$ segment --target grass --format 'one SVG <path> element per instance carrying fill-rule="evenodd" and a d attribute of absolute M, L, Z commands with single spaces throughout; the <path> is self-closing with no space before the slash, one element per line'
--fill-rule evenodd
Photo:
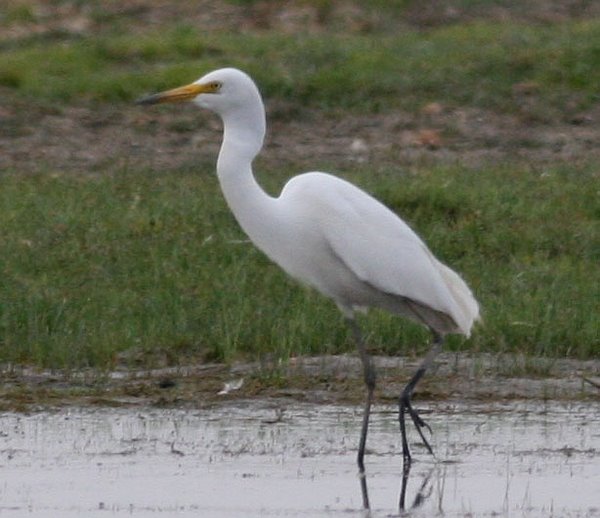
<path fill-rule="evenodd" d="M 598 100 L 597 86 L 600 82 L 600 20 L 589 20 L 546 26 L 531 26 L 482 22 L 445 27 L 424 32 L 408 31 L 393 35 L 287 35 L 269 32 L 250 34 L 207 32 L 186 25 L 177 25 L 137 34 L 121 32 L 87 36 L 57 33 L 0 41 L 0 85 L 14 89 L 22 97 L 50 102 L 74 102 L 79 99 L 100 101 L 129 102 L 142 93 L 189 82 L 205 71 L 226 64 L 242 67 L 255 75 L 267 97 L 282 98 L 324 109 L 340 108 L 361 111 L 373 111 L 398 107 L 416 109 L 429 99 L 453 105 L 468 104 L 509 111 L 517 111 L 519 104 L 512 88 L 523 81 L 533 84 L 542 107 L 538 112 L 555 116 L 585 108 Z"/>
<path fill-rule="evenodd" d="M 191 356 L 223 360 L 274 355 L 284 358 L 294 355 L 353 350 L 343 322 L 332 304 L 311 291 L 298 287 L 247 242 L 224 204 L 210 164 L 196 172 L 184 171 L 156 174 L 149 171 L 121 171 L 109 177 L 4 174 L 0 181 L 0 240 L 3 282 L 0 287 L 0 361 L 35 364 L 52 367 L 113 366 L 124 350 L 150 364 L 159 362 L 178 363 Z M 597 319 L 600 279 L 597 266 L 600 255 L 596 174 L 591 167 L 566 166 L 544 172 L 529 170 L 438 168 L 399 178 L 397 171 L 381 170 L 376 175 L 358 168 L 349 176 L 406 217 L 427 240 L 434 252 L 465 275 L 482 304 L 485 323 L 467 343 L 453 337 L 448 347 L 559 357 L 589 358 L 597 355 L 600 347 Z M 379 352 L 413 354 L 423 349 L 429 336 L 419 327 L 378 311 L 363 318 L 371 344 Z M 269 186 L 281 185 L 285 175 L 274 173 Z"/>
<path fill-rule="evenodd" d="M 36 175 L 4 170 L 0 176 L 0 362 L 28 363 L 49 367 L 113 366 L 124 358 L 149 364 L 182 362 L 189 357 L 228 360 L 245 356 L 285 358 L 296 354 L 331 353 L 354 349 L 335 306 L 314 293 L 296 286 L 247 242 L 223 202 L 211 164 L 168 172 L 120 169 L 108 163 L 102 176 L 72 176 L 57 174 L 58 166 Z M 393 22 L 386 31 L 290 33 L 207 30 L 176 22 L 130 27 L 126 14 L 107 11 L 96 1 L 89 12 L 97 30 L 75 32 L 67 30 L 4 32 L 0 39 L 0 93 L 17 102 L 24 121 L 28 105 L 59 109 L 67 105 L 125 106 L 141 94 L 189 82 L 207 70 L 228 64 L 249 70 L 270 100 L 282 99 L 296 106 L 295 115 L 306 106 L 320 110 L 371 113 L 399 108 L 415 111 L 433 100 L 451 107 L 476 106 L 503 113 L 519 113 L 523 95 L 534 101 L 538 120 L 561 120 L 598 102 L 600 78 L 600 19 L 525 25 L 513 21 L 456 23 L 422 30 L 398 30 Z M 465 275 L 482 304 L 485 323 L 468 342 L 451 338 L 449 348 L 524 353 L 534 356 L 591 358 L 600 355 L 598 319 L 600 242 L 597 164 L 582 161 L 541 169 L 523 162 L 509 168 L 418 167 L 403 177 L 396 169 L 358 167 L 346 175 L 405 216 L 439 256 Z M 420 327 L 375 311 L 363 319 L 371 344 L 379 352 L 413 354 L 424 348 L 429 336 Z M 37 22 L 38 11 L 24 2 L 0 18 L 0 28 Z M 265 171 L 261 178 L 274 193 L 294 171 Z M 388 10 L 391 19 L 402 11 L 403 1 Z M 329 1 L 314 0 L 328 17 Z M 464 0 L 482 8 L 488 0 Z M 519 93 L 518 83 L 527 83 L 529 93 Z M 371 8 L 392 3 L 370 0 Z M 12 131 L 8 124 L 0 128 L 5 136 Z"/>

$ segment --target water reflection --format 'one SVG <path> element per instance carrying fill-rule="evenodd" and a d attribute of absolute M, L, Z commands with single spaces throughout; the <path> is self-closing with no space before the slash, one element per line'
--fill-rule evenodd
<path fill-rule="evenodd" d="M 59 516 L 106 516 L 106 510 L 134 516 L 151 514 L 222 517 L 253 516 L 363 516 L 361 492 L 356 484 L 356 438 L 359 434 L 361 409 L 262 401 L 202 410 L 116 409 L 72 409 L 27 415 L 0 413 L 0 515 Z M 411 470 L 403 471 L 396 409 L 376 406 L 372 418 L 366 467 L 369 477 L 364 482 L 374 517 L 396 515 L 399 509 L 412 516 L 429 516 L 442 513 L 446 516 L 509 514 L 532 516 L 597 516 L 597 489 L 600 485 L 600 448 L 600 405 L 521 402 L 511 402 L 504 405 L 439 406 L 431 416 L 437 460 L 416 446 Z"/>
<path fill-rule="evenodd" d="M 433 486 L 431 480 L 436 467 L 432 466 L 424 475 L 421 475 L 421 481 L 420 485 L 415 492 L 412 502 L 407 508 L 406 501 L 407 490 L 410 478 L 411 469 L 412 463 L 405 463 L 402 470 L 399 501 L 399 511 L 401 516 L 409 511 L 413 511 L 421 507 L 433 493 Z M 370 510 L 370 502 L 368 494 L 368 475 L 359 473 L 360 486 L 361 490 L 361 495 L 364 509 Z"/>
<path fill-rule="evenodd" d="M 401 481 L 401 485 L 399 501 L 399 509 L 401 514 L 407 511 L 414 510 L 420 508 L 433 493 L 433 487 L 431 481 L 432 474 L 434 473 L 435 467 L 431 467 L 421 479 L 421 483 L 415 494 L 411 505 L 407 509 L 406 504 L 406 495 L 411 469 L 411 464 L 409 463 L 404 465 Z"/>

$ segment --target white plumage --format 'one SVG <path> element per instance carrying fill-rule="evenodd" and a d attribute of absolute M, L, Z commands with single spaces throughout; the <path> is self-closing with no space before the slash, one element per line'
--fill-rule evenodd
<path fill-rule="evenodd" d="M 222 190 L 229 206 L 240 225 L 257 247 L 291 276 L 312 286 L 335 302 L 353 326 L 365 372 L 365 380 L 368 391 L 358 460 L 360 469 L 364 473 L 363 457 L 375 376 L 372 364 L 353 316 L 355 311 L 370 307 L 377 307 L 405 316 L 431 329 L 436 339 L 434 348 L 400 396 L 400 420 L 405 461 L 411 462 L 404 427 L 404 414 L 409 413 L 427 448 L 431 449 L 421 430 L 427 426 L 412 407 L 410 400 L 413 389 L 439 350 L 444 334 L 458 333 L 468 336 L 479 315 L 478 305 L 469 288 L 459 275 L 436 259 L 425 244 L 406 223 L 385 206 L 360 189 L 346 181 L 326 173 L 312 172 L 294 177 L 286 184 L 279 197 L 270 197 L 256 182 L 250 165 L 262 147 L 266 127 L 264 107 L 259 91 L 250 77 L 237 69 L 227 68 L 211 72 L 192 84 L 140 99 L 141 104 L 189 100 L 220 115 L 224 125 L 224 137 L 217 164 L 217 172 Z M 363 496 L 368 507 L 365 485 Z"/>
<path fill-rule="evenodd" d="M 468 335 L 478 312 L 477 305 L 469 289 L 462 279 L 435 258 L 423 242 L 408 225 L 381 203 L 348 182 L 324 173 L 306 173 L 290 180 L 278 199 L 282 212 L 295 221 L 301 237 L 303 227 L 307 227 L 313 239 L 306 247 L 303 239 L 290 243 L 286 257 L 271 257 L 293 276 L 300 278 L 334 300 L 348 316 L 357 308 L 373 306 L 402 314 L 434 329 L 441 334 L 456 332 Z M 299 256 L 295 253 L 294 247 L 310 252 Z M 295 275 L 295 267 L 305 274 Z"/>

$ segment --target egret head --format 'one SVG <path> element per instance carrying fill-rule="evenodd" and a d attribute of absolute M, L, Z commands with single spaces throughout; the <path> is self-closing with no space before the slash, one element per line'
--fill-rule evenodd
<path fill-rule="evenodd" d="M 200 107 L 208 109 L 224 117 L 230 113 L 258 104 L 262 109 L 262 103 L 258 89 L 250 77 L 240 70 L 233 68 L 223 68 L 211 72 L 190 84 L 141 98 L 136 103 L 141 104 L 152 104 L 191 101 Z"/>

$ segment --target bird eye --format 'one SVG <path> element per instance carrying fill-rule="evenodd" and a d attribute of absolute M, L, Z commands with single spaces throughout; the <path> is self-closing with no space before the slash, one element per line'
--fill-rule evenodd
<path fill-rule="evenodd" d="M 209 86 L 210 88 L 213 93 L 218 91 L 221 89 L 222 85 L 222 83 L 217 81 L 214 81 L 209 84 Z"/>

